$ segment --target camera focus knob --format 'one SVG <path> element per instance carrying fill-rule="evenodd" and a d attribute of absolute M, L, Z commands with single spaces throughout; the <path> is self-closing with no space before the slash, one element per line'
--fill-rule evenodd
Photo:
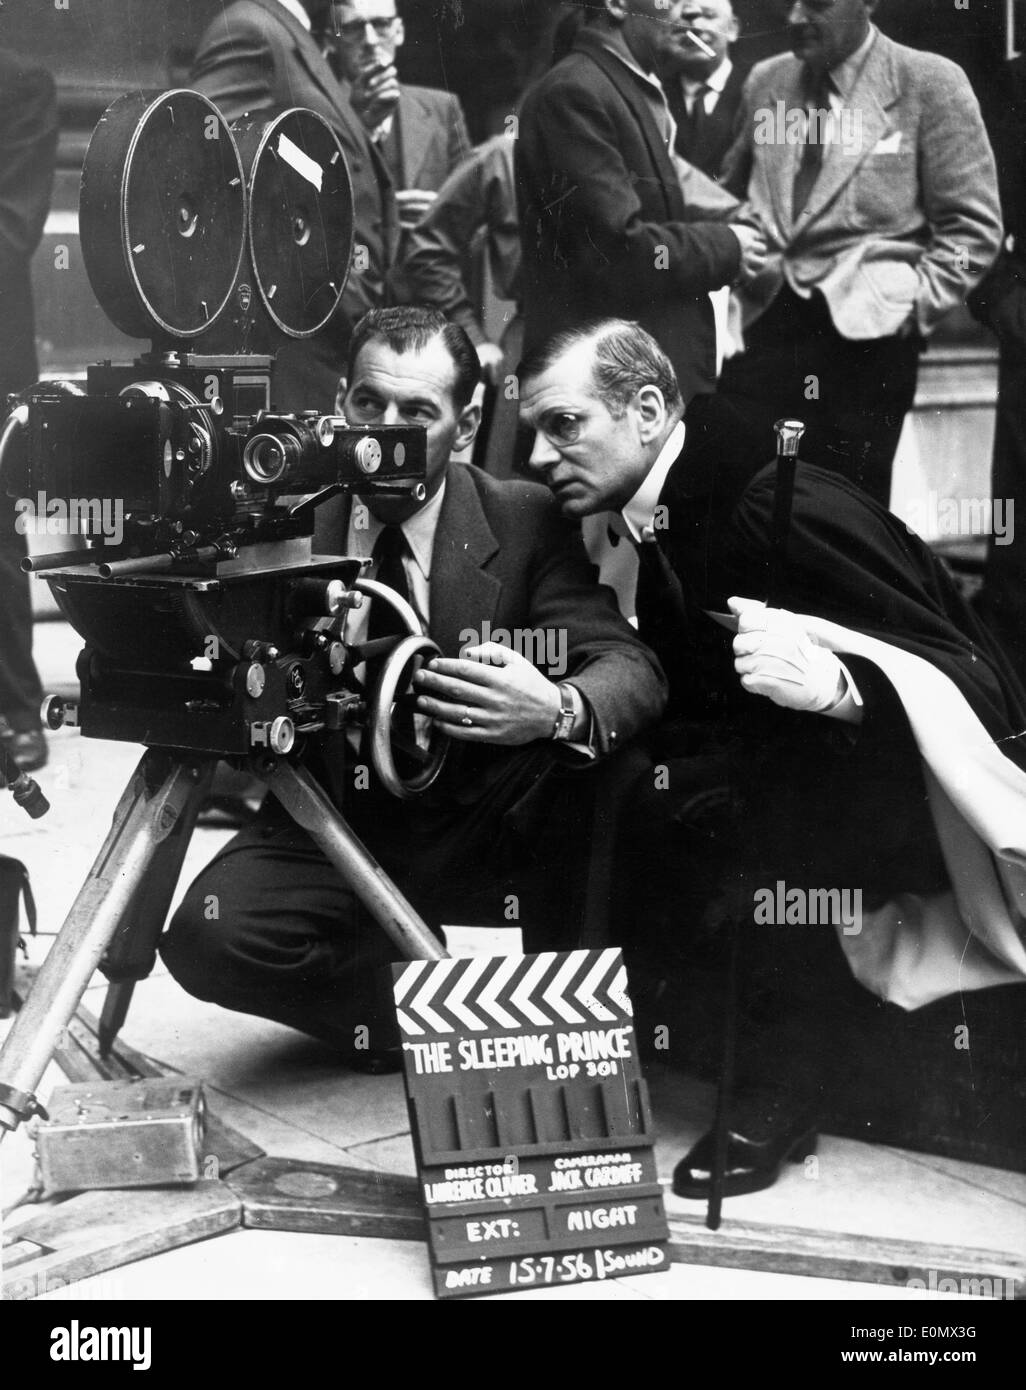
<path fill-rule="evenodd" d="M 367 474 L 374 474 L 379 468 L 382 461 L 382 450 L 379 441 L 372 436 L 368 436 L 356 442 L 354 450 L 354 460 L 361 471 Z"/>
<path fill-rule="evenodd" d="M 295 742 L 295 726 L 291 718 L 287 716 L 279 716 L 271 724 L 269 734 L 269 745 L 272 751 L 280 755 L 284 755 L 290 752 Z"/>

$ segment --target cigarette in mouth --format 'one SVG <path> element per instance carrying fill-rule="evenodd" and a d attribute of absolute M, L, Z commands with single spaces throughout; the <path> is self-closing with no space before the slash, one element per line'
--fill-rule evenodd
<path fill-rule="evenodd" d="M 685 36 L 708 57 L 715 57 L 715 51 L 693 31 L 689 29 L 685 31 Z"/>

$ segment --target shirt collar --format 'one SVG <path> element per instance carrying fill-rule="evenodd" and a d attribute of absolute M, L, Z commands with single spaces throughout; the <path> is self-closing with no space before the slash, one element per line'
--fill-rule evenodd
<path fill-rule="evenodd" d="M 856 51 L 830 71 L 830 77 L 836 92 L 843 98 L 848 98 L 878 33 L 875 25 L 871 24 L 866 38 Z"/>
<path fill-rule="evenodd" d="M 630 534 L 636 542 L 653 538 L 653 526 L 656 507 L 668 473 L 683 448 L 685 436 L 685 425 L 682 419 L 675 426 L 638 490 L 622 510 L 621 514 Z"/>
<path fill-rule="evenodd" d="M 682 83 L 685 93 L 689 95 L 704 88 L 722 94 L 728 81 L 733 68 L 733 64 L 729 57 L 725 57 L 717 68 L 705 78 L 700 80 L 682 79 Z"/>
<path fill-rule="evenodd" d="M 311 32 L 312 26 L 310 18 L 300 0 L 279 0 L 280 4 L 301 23 L 308 32 Z"/>
<path fill-rule="evenodd" d="M 418 511 L 401 523 L 401 528 L 409 545 L 412 556 L 425 580 L 430 581 L 431 558 L 437 526 L 446 484 L 444 480 L 441 487 Z M 373 551 L 374 543 L 385 525 L 370 512 L 366 525 L 356 529 L 351 516 L 346 551 L 361 558 L 369 558 Z"/>

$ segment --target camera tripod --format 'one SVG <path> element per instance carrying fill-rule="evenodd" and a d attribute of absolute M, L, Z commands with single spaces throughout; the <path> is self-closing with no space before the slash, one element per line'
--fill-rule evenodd
<path fill-rule="evenodd" d="M 218 758 L 184 756 L 176 750 L 147 749 L 115 809 L 111 829 L 0 1051 L 0 1136 L 43 1110 L 34 1092 L 95 970 L 102 964 L 110 982 L 99 1027 L 101 1052 L 108 1053 L 126 1016 L 135 983 L 149 974 L 199 810 L 213 778 Z M 294 821 L 309 834 L 405 958 L 434 960 L 447 957 L 436 937 L 371 856 L 310 774 L 298 763 L 266 755 L 249 760 L 248 770 L 265 783 Z"/>

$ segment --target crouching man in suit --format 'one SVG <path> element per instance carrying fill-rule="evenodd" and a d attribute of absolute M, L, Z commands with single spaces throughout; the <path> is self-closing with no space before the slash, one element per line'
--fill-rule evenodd
<path fill-rule="evenodd" d="M 730 1114 L 725 1196 L 754 1191 L 774 1182 L 786 1160 L 807 1156 L 844 1070 L 850 1031 L 876 996 L 909 1010 L 963 990 L 1026 980 L 1026 699 L 1001 654 L 925 544 L 848 479 L 810 464 L 797 464 L 787 555 L 774 608 L 765 604 L 775 545 L 775 472 L 722 399 L 700 397 L 684 410 L 670 361 L 649 334 L 634 323 L 613 320 L 559 335 L 521 366 L 521 415 L 537 432 L 531 461 L 570 518 L 611 511 L 638 547 L 638 629 L 667 666 L 675 724 L 656 745 L 656 772 L 639 781 L 634 811 L 623 819 L 637 830 L 617 864 L 639 932 L 652 928 L 638 894 L 654 875 L 667 900 L 663 953 L 695 925 L 694 881 L 700 874 L 741 928 L 745 963 L 762 956 L 741 1029 L 739 1084 Z M 708 1196 L 712 1145 L 706 1135 L 677 1166 L 673 1187 L 682 1196 Z"/>
<path fill-rule="evenodd" d="M 546 489 L 527 481 L 497 482 L 475 468 L 449 463 L 451 453 L 473 441 L 480 411 L 470 402 L 480 374 L 476 353 L 465 333 L 434 310 L 397 308 L 369 312 L 354 331 L 343 407 L 353 423 L 423 425 L 428 437 L 427 499 L 342 500 L 332 516 L 319 512 L 318 550 L 371 558 L 370 574 L 405 595 L 444 654 L 416 676 L 421 716 L 434 720 L 455 742 L 440 779 L 422 796 L 402 803 L 370 785 L 342 734 L 318 750 L 325 781 L 352 827 L 428 923 L 509 924 L 512 898 L 520 921 L 553 945 L 566 924 L 561 891 L 587 852 L 589 766 L 615 752 L 663 712 L 665 685 L 658 663 L 620 616 L 611 592 L 598 586 L 575 527 L 564 521 Z M 276 1020 L 325 1040 L 359 1066 L 388 1067 L 397 1057 L 397 1033 L 380 966 L 395 956 L 392 945 L 309 839 L 271 805 L 194 882 L 162 942 L 162 956 L 175 977 L 192 995 Z M 532 659 L 487 638 L 498 629 L 533 633 Z M 386 633 L 361 608 L 345 635 L 353 643 Z"/>

